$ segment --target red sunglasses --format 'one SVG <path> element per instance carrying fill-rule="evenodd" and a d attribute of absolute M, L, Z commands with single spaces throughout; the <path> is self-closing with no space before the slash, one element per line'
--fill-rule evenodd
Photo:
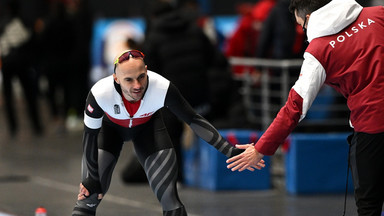
<path fill-rule="evenodd" d="M 141 51 L 135 50 L 127 50 L 120 54 L 119 57 L 115 60 L 114 65 L 114 72 L 116 69 L 117 64 L 119 64 L 125 61 L 128 61 L 131 57 L 134 58 L 143 58 L 143 60 L 145 56 Z"/>

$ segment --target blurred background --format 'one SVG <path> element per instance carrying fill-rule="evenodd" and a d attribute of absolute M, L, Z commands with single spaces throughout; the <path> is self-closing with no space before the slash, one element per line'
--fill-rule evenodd
<path fill-rule="evenodd" d="M 69 185 L 77 186 L 80 175 L 81 140 L 83 125 L 82 119 L 85 100 L 89 90 L 96 81 L 113 73 L 113 58 L 124 49 L 140 49 L 146 54 L 145 60 L 149 69 L 161 74 L 173 82 L 197 111 L 213 123 L 231 143 L 256 142 L 271 122 L 287 98 L 289 90 L 298 77 L 306 44 L 305 36 L 288 10 L 289 0 L 107 0 L 0 0 L 0 192 L 7 193 L 9 188 L 18 188 L 19 184 L 31 184 L 53 178 L 59 182 L 65 181 Z M 166 119 L 175 146 L 179 149 L 180 183 L 190 187 L 212 191 L 227 190 L 278 190 L 283 192 L 269 196 L 312 194 L 341 194 L 345 189 L 347 154 L 346 134 L 351 132 L 348 122 L 349 112 L 345 104 L 345 99 L 331 88 L 324 85 L 304 120 L 274 156 L 268 159 L 268 167 L 262 176 L 254 179 L 260 187 L 255 187 L 243 180 L 256 177 L 238 175 L 222 170 L 215 176 L 208 174 L 225 167 L 225 159 L 208 149 L 169 112 Z M 127 145 L 122 165 L 116 171 L 119 176 L 116 191 L 125 186 L 135 188 L 132 184 L 146 182 L 131 146 Z M 23 210 L 12 205 L 20 196 L 0 199 L 0 208 L 23 215 Z M 384 0 L 362 0 L 357 1 L 364 6 L 384 5 Z M 329 166 L 316 168 L 322 160 L 324 156 L 335 170 L 330 171 Z M 326 143 L 336 150 L 330 156 L 327 150 Z M 37 206 L 39 202 L 29 200 L 28 207 Z M 206 164 L 213 164 L 218 161 L 221 166 L 210 166 L 208 171 Z M 45 188 L 46 193 L 52 193 L 51 189 Z M 70 175 L 57 174 L 64 171 Z M 66 167 L 61 172 L 57 167 Z M 323 180 L 318 176 L 329 176 Z M 236 189 L 235 184 L 244 186 Z M 234 175 L 232 180 L 226 177 Z M 198 179 L 202 175 L 207 179 Z M 69 197 L 66 202 L 72 203 Z"/>
<path fill-rule="evenodd" d="M 18 133 L 17 115 L 13 111 L 14 97 L 18 90 L 22 91 L 33 130 L 37 134 L 43 133 L 44 129 L 41 120 L 41 110 L 38 99 L 46 100 L 50 116 L 58 130 L 80 129 L 85 97 L 91 86 L 99 79 L 111 74 L 113 57 L 122 50 L 130 48 L 141 49 L 148 53 L 146 60 L 150 69 L 165 76 L 181 88 L 186 82 L 180 81 L 180 77 L 194 78 L 197 83 L 206 80 L 202 85 L 209 93 L 204 102 L 206 106 L 204 113 L 209 120 L 215 121 L 218 127 L 233 128 L 244 127 L 265 130 L 285 100 L 289 90 L 296 79 L 301 63 L 302 55 L 306 47 L 305 36 L 287 9 L 289 0 L 218 1 L 214 0 L 162 0 L 126 1 L 112 0 L 107 2 L 99 0 L 0 0 L 0 21 L 2 69 L 1 77 L 2 105 L 5 110 L 6 127 L 12 137 Z M 345 121 L 348 117 L 343 98 L 325 86 L 306 119 L 297 130 L 303 131 L 336 130 L 345 130 Z M 180 64 L 171 64 L 167 53 L 176 52 L 191 53 L 187 43 L 178 43 L 161 54 L 155 52 L 164 41 L 160 41 L 155 37 L 175 38 L 181 35 L 205 47 L 204 53 L 213 54 L 208 61 L 200 61 L 200 68 L 195 67 L 195 73 Z M 379 5 L 382 1 L 359 1 L 364 6 Z M 195 100 L 186 90 L 180 90 L 194 106 Z M 194 37 L 201 31 L 206 38 Z M 168 71 L 172 67 L 179 68 L 180 72 Z M 201 108 L 203 103 L 199 101 L 194 108 Z M 203 39 L 208 39 L 211 44 L 204 44 Z M 195 83 L 189 86 L 196 92 Z M 171 33 L 163 34 L 166 30 Z M 207 58 L 202 55 L 198 58 Z M 22 58 L 24 63 L 20 64 Z"/>

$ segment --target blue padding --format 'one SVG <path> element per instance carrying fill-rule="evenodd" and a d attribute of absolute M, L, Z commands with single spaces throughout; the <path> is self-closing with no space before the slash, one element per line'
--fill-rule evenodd
<path fill-rule="evenodd" d="M 346 140 L 348 134 L 294 134 L 290 136 L 290 146 L 285 159 L 286 175 L 286 188 L 288 192 L 292 194 L 313 193 L 340 193 L 345 192 L 348 158 L 348 144 Z M 349 178 L 348 191 L 353 192 L 353 183 L 350 173 Z"/>
<path fill-rule="evenodd" d="M 270 189 L 271 185 L 270 180 L 270 170 L 269 172 L 270 160 L 268 156 L 263 159 L 266 161 L 267 167 L 260 171 L 258 170 L 252 172 L 247 170 L 242 172 L 233 172 L 225 167 L 228 165 L 226 163 L 227 157 L 220 153 L 212 146 L 199 138 L 196 144 L 191 148 L 184 151 L 184 176 L 186 185 L 209 190 L 257 190 Z M 225 137 L 232 134 L 239 142 L 239 144 L 246 144 L 250 142 L 250 138 L 256 133 L 254 131 L 246 130 L 221 130 L 220 133 Z"/>

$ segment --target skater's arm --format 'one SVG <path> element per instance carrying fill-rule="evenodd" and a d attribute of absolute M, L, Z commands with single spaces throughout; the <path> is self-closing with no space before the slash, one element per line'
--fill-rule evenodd
<path fill-rule="evenodd" d="M 177 88 L 171 83 L 169 88 L 167 94 L 165 102 L 165 106 L 169 109 L 180 119 L 187 123 L 196 134 L 207 142 L 213 146 L 219 151 L 228 157 L 231 157 L 235 155 L 240 154 L 243 150 L 238 149 L 233 146 L 224 139 L 216 129 L 213 125 L 212 125 L 203 117 L 194 111 L 190 104 L 186 101 Z"/>
<path fill-rule="evenodd" d="M 97 140 L 98 136 L 101 126 L 104 113 L 103 111 L 97 103 L 91 91 L 88 96 L 86 101 L 86 105 L 84 115 L 84 130 L 82 143 L 83 143 L 82 173 L 82 185 L 87 189 L 89 193 L 99 192 L 100 188 L 98 168 L 98 145 Z"/>

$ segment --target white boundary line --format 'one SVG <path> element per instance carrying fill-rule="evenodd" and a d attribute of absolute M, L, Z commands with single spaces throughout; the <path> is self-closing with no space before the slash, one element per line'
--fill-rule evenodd
<path fill-rule="evenodd" d="M 143 202 L 141 202 L 121 197 L 110 194 L 107 194 L 103 199 L 104 203 L 105 201 L 110 202 L 116 204 L 133 207 L 136 208 L 150 210 L 156 212 L 162 212 L 162 211 L 161 207 Z M 60 182 L 54 180 L 36 176 L 31 178 L 31 182 L 46 187 L 58 190 L 72 193 L 78 191 L 78 187 L 68 184 Z M 201 215 L 191 214 L 189 213 L 190 216 L 199 216 Z M 0 216 L 13 216 L 11 215 L 1 215 L 0 213 Z"/>

